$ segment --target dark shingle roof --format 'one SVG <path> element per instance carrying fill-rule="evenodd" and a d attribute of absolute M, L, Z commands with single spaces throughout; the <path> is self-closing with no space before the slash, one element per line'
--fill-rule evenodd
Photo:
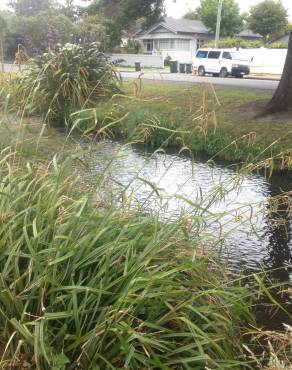
<path fill-rule="evenodd" d="M 192 20 L 181 18 L 182 19 L 178 19 L 167 17 L 169 18 L 165 18 L 162 24 L 176 32 L 195 33 L 208 33 L 208 30 L 204 24 L 199 20 Z"/>
<path fill-rule="evenodd" d="M 252 32 L 254 31 L 247 29 L 245 30 L 244 30 L 237 34 L 236 36 L 241 37 L 258 38 L 262 38 L 262 36 L 260 34 Z"/>
<path fill-rule="evenodd" d="M 286 35 L 281 37 L 273 41 L 274 42 L 288 42 L 289 40 L 289 35 L 288 34 Z"/>
<path fill-rule="evenodd" d="M 182 19 L 177 19 L 169 17 L 167 17 L 167 18 L 148 29 L 143 32 L 138 32 L 135 34 L 146 34 L 151 33 L 151 31 L 155 29 L 159 26 L 163 26 L 172 31 L 176 33 L 209 33 L 209 31 L 206 27 L 201 21 L 197 20 L 192 20 L 181 18 Z"/>

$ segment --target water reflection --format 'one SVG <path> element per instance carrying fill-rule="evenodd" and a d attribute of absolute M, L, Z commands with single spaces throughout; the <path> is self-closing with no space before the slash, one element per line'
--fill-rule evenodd
<path fill-rule="evenodd" d="M 291 243 L 291 238 L 292 234 L 291 227 L 291 212 L 292 198 L 288 196 L 278 198 L 279 192 L 279 188 L 271 184 L 271 192 L 270 196 L 275 199 L 268 205 L 269 211 L 267 214 L 267 223 L 270 227 L 267 231 L 269 242 L 267 246 L 267 256 L 264 260 L 264 265 L 271 270 L 270 274 L 274 280 L 285 281 L 289 281 L 289 273 L 291 273 L 292 260 Z M 278 269 L 283 265 L 284 269 Z"/>
<path fill-rule="evenodd" d="M 141 209 L 145 212 L 158 214 L 161 219 L 172 219 L 186 215 L 194 225 L 199 225 L 196 230 L 207 244 L 214 244 L 213 240 L 217 241 L 216 246 L 221 252 L 222 258 L 227 259 L 231 270 L 235 272 L 242 269 L 258 270 L 263 265 L 269 268 L 277 269 L 291 262 L 291 222 L 289 209 L 283 205 L 268 210 L 267 201 L 271 196 L 278 195 L 281 191 L 281 187 L 291 189 L 289 180 L 281 181 L 281 177 L 275 177 L 269 182 L 262 176 L 257 174 L 239 175 L 234 170 L 220 165 L 214 166 L 198 161 L 193 162 L 188 158 L 169 154 L 157 153 L 153 155 L 146 154 L 136 149 L 126 148 L 117 143 L 108 142 L 97 145 L 92 155 L 86 158 L 90 165 L 90 179 L 102 179 L 107 193 L 111 193 L 116 202 L 122 202 L 130 206 Z M 275 277 L 284 280 L 288 279 L 289 274 L 288 270 L 275 270 Z M 273 225 L 281 219 L 286 221 L 274 229 Z M 200 223 L 195 221 L 203 218 L 206 222 Z"/>

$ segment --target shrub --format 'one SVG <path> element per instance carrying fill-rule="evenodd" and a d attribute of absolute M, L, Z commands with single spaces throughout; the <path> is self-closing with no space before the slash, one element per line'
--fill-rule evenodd
<path fill-rule="evenodd" d="M 172 59 L 168 54 L 167 56 L 164 60 L 164 65 L 165 67 L 170 66 L 170 61 L 171 63 Z"/>
<path fill-rule="evenodd" d="M 227 39 L 223 39 L 219 40 L 218 48 L 237 48 L 250 49 L 264 47 L 274 49 L 287 49 L 288 47 L 288 43 L 286 42 L 274 42 L 269 44 L 265 44 L 261 41 L 255 40 L 257 41 L 247 41 L 240 38 L 225 38 Z M 204 43 L 203 47 L 210 48 L 214 48 L 214 44 L 213 40 L 208 42 Z"/>
<path fill-rule="evenodd" d="M 227 38 L 219 40 L 218 48 L 235 48 L 239 47 L 244 49 L 257 48 L 262 47 L 263 45 L 262 41 L 248 41 L 244 40 L 241 38 Z M 213 48 L 214 46 L 214 41 L 212 41 L 204 43 L 203 47 L 210 48 L 208 47 Z"/>
<path fill-rule="evenodd" d="M 31 61 L 30 66 L 18 80 L 18 88 L 16 93 L 18 98 L 18 105 L 29 114 L 41 114 L 45 116 L 45 121 L 57 121 L 70 123 L 70 114 L 82 108 L 92 107 L 98 102 L 120 92 L 119 84 L 120 78 L 115 69 L 104 54 L 100 53 L 97 46 L 93 44 L 86 46 L 80 46 L 72 44 L 67 44 L 63 47 L 59 47 L 56 51 L 52 51 L 44 54 L 40 57 Z"/>
<path fill-rule="evenodd" d="M 288 42 L 274 42 L 270 44 L 267 44 L 266 46 L 267 48 L 274 49 L 288 49 Z"/>
<path fill-rule="evenodd" d="M 138 41 L 129 39 L 125 48 L 124 49 L 127 54 L 138 54 L 141 50 L 142 46 L 141 45 Z"/>

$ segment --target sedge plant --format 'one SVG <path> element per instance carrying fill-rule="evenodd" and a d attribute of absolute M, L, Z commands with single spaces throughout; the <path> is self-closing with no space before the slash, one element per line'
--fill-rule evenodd
<path fill-rule="evenodd" d="M 97 44 L 83 45 L 67 44 L 64 46 L 58 46 L 57 49 L 44 54 L 37 58 L 30 61 L 28 66 L 19 77 L 17 80 L 17 88 L 15 92 L 17 100 L 15 103 L 18 109 L 28 114 L 35 114 L 43 116 L 44 121 L 49 122 L 58 122 L 62 124 L 70 124 L 70 115 L 80 109 L 94 106 L 99 102 L 107 99 L 113 95 L 120 92 L 120 77 L 114 66 L 103 53 L 100 52 Z"/>

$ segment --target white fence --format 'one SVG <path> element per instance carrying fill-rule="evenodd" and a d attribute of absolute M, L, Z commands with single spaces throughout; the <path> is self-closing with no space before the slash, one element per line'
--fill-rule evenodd
<path fill-rule="evenodd" d="M 19 70 L 19 66 L 15 64 L 9 63 L 4 63 L 4 71 L 7 72 L 18 72 Z M 26 67 L 23 65 L 20 67 L 23 69 Z M 1 71 L 1 66 L 0 69 Z"/>
<path fill-rule="evenodd" d="M 260 74 L 282 74 L 287 54 L 287 49 L 270 49 L 261 48 L 257 49 L 247 49 L 243 51 L 251 58 L 253 58 L 251 65 L 251 73 Z"/>
<path fill-rule="evenodd" d="M 251 73 L 256 74 L 282 74 L 287 53 L 287 49 L 274 49 L 259 48 L 255 49 L 247 49 L 241 50 L 252 60 L 251 65 Z M 123 60 L 123 65 L 134 67 L 135 62 L 140 62 L 142 67 L 163 68 L 164 66 L 164 55 L 155 55 L 133 54 L 111 54 L 110 58 L 112 61 Z M 177 55 L 170 55 L 174 61 L 179 59 Z M 193 51 L 193 56 L 196 56 L 196 51 Z M 190 58 L 190 54 L 188 54 L 188 63 Z"/>
<path fill-rule="evenodd" d="M 134 66 L 136 62 L 140 62 L 142 67 L 163 68 L 164 66 L 164 61 L 163 56 L 152 55 L 136 54 L 111 54 L 110 57 L 111 61 L 123 60 L 123 63 L 119 63 L 122 65 L 130 66 L 134 67 Z"/>

